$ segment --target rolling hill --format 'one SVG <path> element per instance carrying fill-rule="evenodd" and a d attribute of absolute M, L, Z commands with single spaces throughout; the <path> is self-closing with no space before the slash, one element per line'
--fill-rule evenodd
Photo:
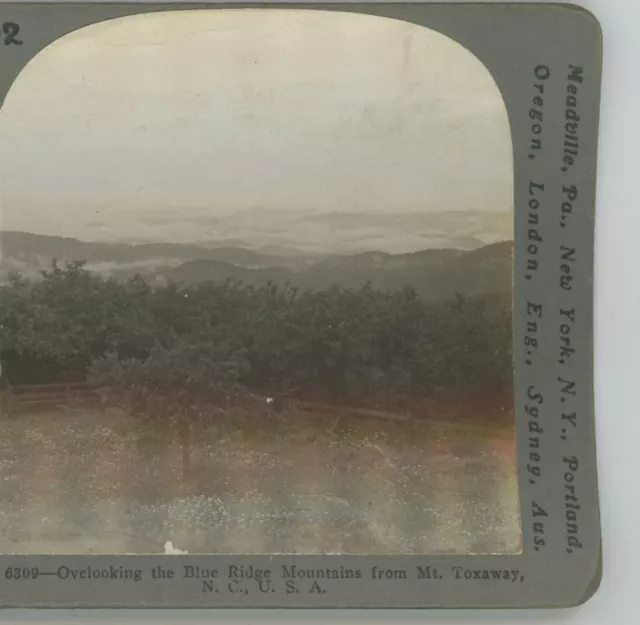
<path fill-rule="evenodd" d="M 468 295 L 511 292 L 513 243 L 508 241 L 489 245 L 468 251 L 460 249 L 427 249 L 415 252 L 400 254 L 371 251 L 354 254 L 332 254 L 314 255 L 301 253 L 294 249 L 273 247 L 259 251 L 227 246 L 213 247 L 199 244 L 159 243 L 142 244 L 86 242 L 71 238 L 37 235 L 21 232 L 0 232 L 0 248 L 2 252 L 0 278 L 13 271 L 29 276 L 37 276 L 40 270 L 50 267 L 53 258 L 60 262 L 85 261 L 87 270 L 124 280 L 139 273 L 159 283 L 174 282 L 190 284 L 206 281 L 219 281 L 232 278 L 258 287 L 269 282 L 290 284 L 301 288 L 322 289 L 335 285 L 357 288 L 369 282 L 374 287 L 392 290 L 410 285 L 429 300 L 452 297 L 458 292 Z"/>
<path fill-rule="evenodd" d="M 458 292 L 470 296 L 492 293 L 510 294 L 512 287 L 512 242 L 504 242 L 469 252 L 457 250 L 428 250 L 416 253 L 395 255 L 373 252 L 347 256 L 337 256 L 307 264 L 301 263 L 295 268 L 274 267 L 251 269 L 208 260 L 191 261 L 162 274 L 163 280 L 189 284 L 211 280 L 216 281 L 228 278 L 236 279 L 255 286 L 261 286 L 269 282 L 286 283 L 304 289 L 326 289 L 334 285 L 353 288 L 358 288 L 367 283 L 377 288 L 393 290 L 407 286 L 413 287 L 424 297 L 430 300 L 452 298 Z"/>

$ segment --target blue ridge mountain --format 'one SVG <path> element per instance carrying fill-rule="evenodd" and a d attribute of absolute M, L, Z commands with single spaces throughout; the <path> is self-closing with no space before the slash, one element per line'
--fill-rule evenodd
<path fill-rule="evenodd" d="M 487 245 L 468 251 L 461 249 L 429 249 L 400 254 L 371 251 L 352 254 L 303 254 L 289 248 L 280 256 L 274 253 L 278 248 L 270 247 L 269 253 L 237 247 L 207 247 L 197 244 L 168 243 L 130 244 L 124 243 L 86 242 L 71 238 L 37 235 L 21 232 L 0 232 L 3 274 L 14 271 L 30 277 L 49 267 L 54 259 L 59 262 L 84 261 L 88 270 L 121 279 L 140 274 L 159 284 L 174 282 L 185 284 L 233 279 L 258 287 L 270 283 L 287 284 L 304 289 L 325 289 L 334 286 L 358 288 L 367 283 L 376 288 L 394 290 L 408 285 L 427 299 L 452 298 L 457 293 L 469 296 L 497 293 L 510 294 L 512 290 L 512 265 L 513 243 L 508 241 Z"/>

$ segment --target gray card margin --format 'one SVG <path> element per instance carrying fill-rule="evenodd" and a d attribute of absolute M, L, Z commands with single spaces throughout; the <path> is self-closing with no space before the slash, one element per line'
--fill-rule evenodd
<path fill-rule="evenodd" d="M 194 4 L 0 4 L 0 22 L 18 22 L 23 46 L 0 47 L 0 104 L 23 67 L 51 42 L 72 31 L 100 21 L 146 12 L 230 8 L 297 8 L 353 12 L 403 20 L 437 30 L 464 45 L 484 63 L 500 88 L 509 113 L 514 149 L 515 186 L 514 343 L 517 437 L 523 541 L 523 553 L 509 556 L 173 556 L 0 556 L 0 607 L 328 607 L 429 608 L 570 607 L 585 602 L 597 589 L 601 575 L 601 549 L 596 468 L 593 396 L 593 256 L 596 164 L 602 57 L 602 34 L 597 20 L 587 11 L 569 4 L 448 4 L 272 2 L 267 4 L 210 2 Z M 33 581 L 9 582 L 3 576 L 9 566 L 37 566 L 43 571 L 55 571 L 60 566 L 105 566 L 121 564 L 147 570 L 158 564 L 178 569 L 187 562 L 225 569 L 227 564 L 252 564 L 273 569 L 276 578 L 281 563 L 309 567 L 344 565 L 363 569 L 363 580 L 325 582 L 326 594 L 286 594 L 282 582 L 275 593 L 263 594 L 254 588 L 245 596 L 204 593 L 190 580 L 127 582 L 64 581 L 53 575 Z M 570 173 L 561 172 L 568 65 L 584 66 L 584 82 L 579 85 L 580 154 Z M 574 483 L 580 499 L 579 536 L 583 547 L 570 554 L 566 548 L 563 456 L 580 459 Z M 534 69 L 545 64 L 552 72 L 545 82 L 543 145 L 539 158 L 529 159 L 533 123 L 529 115 L 536 93 Z M 541 426 L 541 477 L 530 484 L 529 414 L 525 411 L 536 391 L 545 396 L 537 421 Z M 530 232 L 529 183 L 532 179 L 546 185 L 539 209 L 537 271 L 528 271 Z M 452 579 L 451 566 L 520 570 L 522 583 Z M 562 309 L 576 309 L 571 334 L 577 355 L 563 366 L 558 361 Z M 578 427 L 563 441 L 560 414 L 564 408 L 558 378 L 575 382 L 575 395 L 564 396 L 578 416 Z M 527 303 L 542 304 L 544 313 L 536 328 L 538 346 L 532 356 L 523 342 L 528 329 Z M 564 184 L 576 184 L 580 193 L 568 222 L 560 228 L 561 189 Z M 407 569 L 409 580 L 380 582 L 365 578 L 372 566 Z M 544 547 L 535 552 L 532 510 L 533 500 L 545 510 Z M 571 265 L 571 291 L 562 288 L 560 246 L 576 250 Z M 416 580 L 417 566 L 433 565 L 445 573 L 446 580 Z"/>

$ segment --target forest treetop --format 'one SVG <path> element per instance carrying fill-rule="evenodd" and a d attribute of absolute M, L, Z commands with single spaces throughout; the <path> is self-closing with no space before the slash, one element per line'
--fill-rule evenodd
<path fill-rule="evenodd" d="M 9 382 L 16 385 L 87 379 L 100 386 L 140 386 L 159 391 L 170 388 L 192 393 L 226 394 L 248 392 L 328 399 L 343 402 L 375 398 L 425 398 L 481 392 L 500 395 L 512 392 L 512 309 L 510 296 L 500 294 L 472 297 L 457 296 L 450 300 L 434 302 L 425 299 L 409 286 L 383 290 L 364 283 L 360 288 L 333 287 L 307 291 L 281 283 L 257 287 L 233 280 L 154 286 L 138 275 L 123 282 L 91 274 L 80 261 L 42 271 L 42 280 L 27 280 L 13 273 L 8 284 L 0 287 L 0 353 Z"/>

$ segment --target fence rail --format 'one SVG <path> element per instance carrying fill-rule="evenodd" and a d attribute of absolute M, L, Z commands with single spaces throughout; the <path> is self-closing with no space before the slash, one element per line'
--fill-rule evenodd
<path fill-rule="evenodd" d="M 95 388 L 85 382 L 71 382 L 69 383 L 43 384 L 35 385 L 22 385 L 10 387 L 10 391 L 14 394 L 19 395 L 33 393 L 46 393 L 79 392 L 91 390 Z"/>
<path fill-rule="evenodd" d="M 289 408 L 303 412 L 311 412 L 329 414 L 348 417 L 348 416 L 365 417 L 390 420 L 404 422 L 412 420 L 410 415 L 395 413 L 371 409 L 337 406 L 329 404 L 323 404 L 290 399 L 287 403 Z"/>

